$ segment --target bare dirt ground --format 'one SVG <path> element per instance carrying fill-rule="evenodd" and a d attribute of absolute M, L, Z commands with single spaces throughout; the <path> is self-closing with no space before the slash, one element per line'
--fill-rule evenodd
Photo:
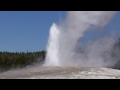
<path fill-rule="evenodd" d="M 120 79 L 120 70 L 111 69 L 107 68 L 98 68 L 82 67 L 45 67 L 41 66 L 43 67 L 32 68 L 28 68 L 19 70 L 13 70 L 2 73 L 0 73 L 0 79 Z"/>

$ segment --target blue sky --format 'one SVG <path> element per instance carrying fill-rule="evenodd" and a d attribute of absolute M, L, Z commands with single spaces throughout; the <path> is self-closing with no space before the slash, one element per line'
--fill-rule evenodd
<path fill-rule="evenodd" d="M 61 21 L 65 18 L 66 12 L 64 11 L 0 11 L 0 51 L 20 52 L 25 51 L 23 52 L 30 51 L 34 51 L 45 50 L 49 34 L 49 30 L 53 22 L 57 23 Z M 117 14 L 116 14 L 113 20 L 110 24 L 106 26 L 106 32 L 112 30 L 116 31 L 118 36 L 120 37 L 120 13 L 119 13 Z M 86 33 L 87 38 L 99 36 L 97 33 Z"/>
<path fill-rule="evenodd" d="M 0 51 L 10 51 L 14 52 L 19 51 L 17 52 L 24 51 L 37 51 L 41 50 L 46 49 L 46 45 L 49 33 L 50 26 L 51 26 L 53 22 L 59 22 L 65 16 L 65 12 L 57 11 L 5 11 L 0 11 Z"/>

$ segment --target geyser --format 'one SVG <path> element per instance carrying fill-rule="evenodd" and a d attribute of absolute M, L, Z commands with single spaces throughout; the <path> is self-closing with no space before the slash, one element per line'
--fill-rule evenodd
<path fill-rule="evenodd" d="M 47 66 L 76 66 L 95 67 L 110 67 L 116 64 L 117 60 L 117 59 L 112 57 L 111 54 L 112 53 L 111 51 L 114 45 L 116 40 L 114 35 L 111 35 L 111 37 L 105 36 L 107 37 L 102 37 L 95 41 L 91 41 L 86 45 L 82 51 L 77 51 L 78 47 L 81 47 L 76 45 L 78 44 L 76 43 L 83 43 L 78 40 L 83 37 L 84 37 L 84 32 L 92 28 L 98 29 L 102 28 L 110 22 L 112 18 L 117 12 L 118 11 L 68 11 L 67 14 L 67 18 L 59 25 L 53 24 L 50 29 L 50 34 L 47 47 L 47 52 L 45 61 L 44 65 Z"/>
<path fill-rule="evenodd" d="M 59 57 L 58 59 L 59 54 L 58 56 L 59 52 L 59 49 L 58 51 L 59 47 L 59 38 L 58 40 L 59 35 L 59 31 L 56 24 L 54 23 L 50 29 L 50 35 L 48 43 L 47 52 L 48 55 L 46 56 L 46 60 L 45 60 L 47 65 L 51 65 L 58 66 L 59 64 L 59 59 L 58 61 Z M 52 54 L 51 52 L 52 50 Z"/>

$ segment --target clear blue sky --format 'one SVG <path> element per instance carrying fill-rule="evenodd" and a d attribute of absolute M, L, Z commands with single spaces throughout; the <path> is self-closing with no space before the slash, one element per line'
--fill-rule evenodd
<path fill-rule="evenodd" d="M 25 51 L 26 53 L 27 49 L 29 51 L 37 51 L 41 50 L 46 49 L 46 45 L 49 33 L 50 26 L 51 26 L 53 22 L 59 22 L 65 16 L 65 12 L 59 11 L 0 11 L 0 51 L 10 51 L 14 52 L 18 51 Z"/>
<path fill-rule="evenodd" d="M 46 48 L 47 41 L 48 39 L 50 26 L 51 26 L 53 22 L 59 23 L 57 22 L 59 22 L 65 18 L 66 12 L 64 11 L 0 11 L 0 51 L 7 51 L 14 52 L 18 51 L 18 52 L 22 51 L 26 52 L 27 51 L 34 51 L 45 50 Z M 119 37 L 120 35 L 120 13 L 118 13 L 114 18 L 112 23 L 109 24 L 106 28 L 107 31 L 106 32 L 110 30 L 116 30 L 116 31 Z M 87 37 L 86 38 L 99 36 L 98 34 L 92 33 L 86 33 Z"/>

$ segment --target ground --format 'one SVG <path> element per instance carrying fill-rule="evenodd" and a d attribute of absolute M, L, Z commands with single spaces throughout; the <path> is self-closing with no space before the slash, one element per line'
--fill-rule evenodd
<path fill-rule="evenodd" d="M 41 66 L 43 67 L 29 68 L 17 70 L 13 70 L 2 73 L 0 73 L 0 79 L 120 79 L 120 70 L 118 70 L 107 68 L 101 68 L 85 67 L 49 67 L 51 66 L 47 67 L 45 67 Z"/>

